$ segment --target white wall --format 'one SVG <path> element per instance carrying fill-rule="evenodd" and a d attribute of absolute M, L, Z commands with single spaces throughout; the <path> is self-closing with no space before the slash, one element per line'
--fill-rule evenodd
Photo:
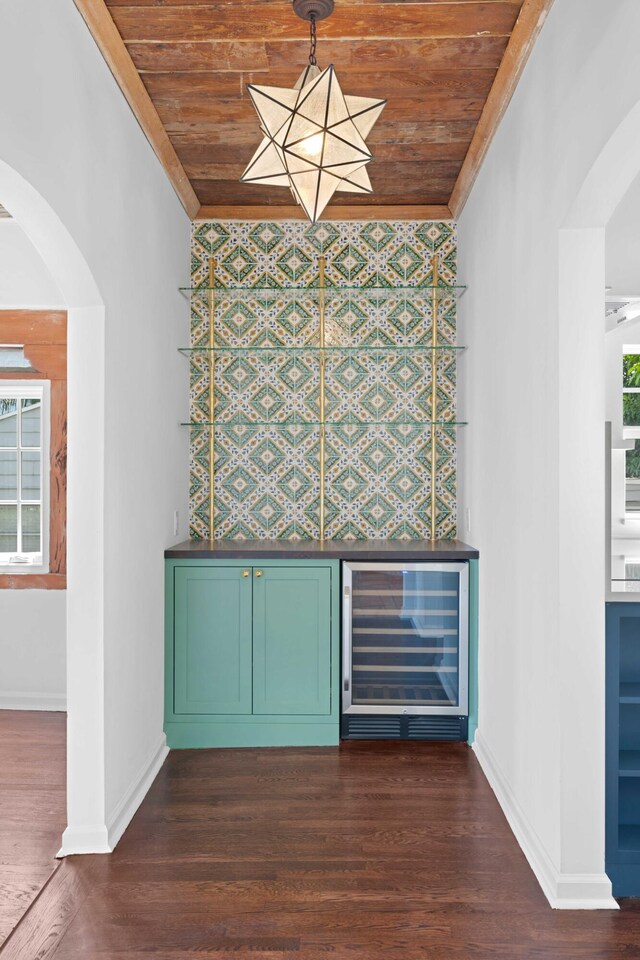
<path fill-rule="evenodd" d="M 173 510 L 181 511 L 180 535 L 186 535 L 188 458 L 186 433 L 177 425 L 187 412 L 187 368 L 175 348 L 187 341 L 188 311 L 176 288 L 188 279 L 189 223 L 184 211 L 71 0 L 26 0 L 2 5 L 3 56 L 0 60 L 0 158 L 34 187 L 59 218 L 87 263 L 105 305 L 103 365 L 101 330 L 80 310 L 70 314 L 69 373 L 70 540 L 87 542 L 86 554 L 70 556 L 68 602 L 74 633 L 74 691 L 81 691 L 82 675 L 99 711 L 104 697 L 104 722 L 91 727 L 103 743 L 85 743 L 85 760 L 76 771 L 77 777 L 104 751 L 104 784 L 96 767 L 87 772 L 89 796 L 81 810 L 70 801 L 70 823 L 64 852 L 90 848 L 105 826 L 97 821 L 102 809 L 111 845 L 124 827 L 141 795 L 136 791 L 151 766 L 162 754 L 163 548 L 173 540 Z M 100 437 L 100 389 L 104 377 L 104 455 L 96 443 L 94 471 L 76 444 L 86 432 L 88 411 L 81 398 L 95 397 L 96 437 Z M 81 637 L 79 625 L 91 616 L 100 616 L 104 637 L 103 663 L 86 653 L 96 643 L 94 635 Z M 90 528 L 79 530 L 77 519 L 94 503 L 96 552 L 91 553 Z M 80 586 L 90 573 L 101 581 L 89 596 Z M 73 753 L 82 732 L 77 726 L 69 746 Z M 17 216 L 10 197 L 0 199 Z M 70 698 L 69 721 L 73 730 L 73 706 Z M 28 232 L 41 253 L 40 239 Z M 104 556 L 99 548 L 104 529 Z"/>
<path fill-rule="evenodd" d="M 606 230 L 606 282 L 612 289 L 612 293 L 627 295 L 640 295 L 640 176 L 634 183 L 608 223 Z"/>
<path fill-rule="evenodd" d="M 0 222 L 0 309 L 11 308 L 48 308 L 63 305 L 62 295 L 50 272 L 35 248 L 19 224 L 14 219 L 2 218 Z"/>
<path fill-rule="evenodd" d="M 0 595 L 0 609 L 2 617 L 2 628 L 0 632 L 0 709 L 30 709 L 63 710 L 66 705 L 66 618 L 65 614 L 66 592 L 58 590 L 3 590 Z"/>
<path fill-rule="evenodd" d="M 461 454 L 461 517 L 469 506 L 473 523 L 465 534 L 481 551 L 481 600 L 480 722 L 477 751 L 550 900 L 561 907 L 611 905 L 604 866 L 604 213 L 609 190 L 600 189 L 601 210 L 589 220 L 587 200 L 579 222 L 573 204 L 601 151 L 640 98 L 640 67 L 635 48 L 640 29 L 640 6 L 633 0 L 604 4 L 597 0 L 556 0 L 459 222 L 460 277 L 471 289 L 461 304 L 461 340 L 471 347 L 460 374 L 462 411 L 471 422 Z"/>
<path fill-rule="evenodd" d="M 2 614 L 2 628 L 0 632 L 0 708 L 25 709 L 64 709 L 66 705 L 66 597 L 65 591 L 27 590 L 0 591 L 0 610 Z M 10 219 L 0 219 L 0 310 L 7 308 L 48 308 L 63 304 L 62 295 L 41 257 L 18 223 Z"/>
<path fill-rule="evenodd" d="M 624 348 L 636 345 L 635 352 L 640 352 L 640 316 L 620 323 L 608 319 L 605 340 L 606 364 L 606 419 L 611 421 L 611 564 L 612 578 L 622 580 L 625 576 L 625 561 L 640 556 L 640 519 L 625 516 L 626 508 L 626 450 L 634 447 L 634 440 L 623 438 L 622 361 Z M 607 224 L 605 236 L 606 264 L 606 280 L 611 289 L 610 295 L 640 295 L 640 176 L 631 186 Z"/>

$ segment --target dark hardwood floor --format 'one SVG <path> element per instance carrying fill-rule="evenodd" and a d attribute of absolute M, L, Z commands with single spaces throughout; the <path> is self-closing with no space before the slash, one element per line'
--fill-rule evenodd
<path fill-rule="evenodd" d="M 58 864 L 55 858 L 66 822 L 66 713 L 0 711 L 0 944 L 4 941 L 37 895 Z"/>
<path fill-rule="evenodd" d="M 228 960 L 478 960 L 624 960 L 640 957 L 640 903 L 626 901 L 621 911 L 561 912 L 549 908 L 471 751 L 464 744 L 349 743 L 340 748 L 200 751 L 173 751 L 113 856 L 67 858 L 3 951 L 1 960 L 178 960 L 193 958 Z"/>

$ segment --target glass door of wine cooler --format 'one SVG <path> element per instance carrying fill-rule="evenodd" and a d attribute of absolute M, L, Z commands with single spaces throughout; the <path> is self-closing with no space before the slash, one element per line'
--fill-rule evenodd
<path fill-rule="evenodd" d="M 438 714 L 465 715 L 468 711 L 468 565 L 464 563 L 343 563 L 343 677 L 342 684 L 343 714 Z"/>

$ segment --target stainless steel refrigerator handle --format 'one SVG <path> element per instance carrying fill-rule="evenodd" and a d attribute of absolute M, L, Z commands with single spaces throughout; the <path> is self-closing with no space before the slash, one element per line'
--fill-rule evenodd
<path fill-rule="evenodd" d="M 346 566 L 343 566 L 343 659 L 342 708 L 345 712 L 351 705 L 351 669 L 352 655 L 351 650 L 352 644 L 351 601 L 352 597 L 351 582 L 351 573 Z"/>

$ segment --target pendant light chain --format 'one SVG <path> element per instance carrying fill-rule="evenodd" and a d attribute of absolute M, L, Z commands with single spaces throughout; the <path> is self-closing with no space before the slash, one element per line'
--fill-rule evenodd
<path fill-rule="evenodd" d="M 317 65 L 316 52 L 317 43 L 316 26 L 316 17 L 313 12 L 310 16 L 310 44 L 309 63 L 312 67 Z"/>

